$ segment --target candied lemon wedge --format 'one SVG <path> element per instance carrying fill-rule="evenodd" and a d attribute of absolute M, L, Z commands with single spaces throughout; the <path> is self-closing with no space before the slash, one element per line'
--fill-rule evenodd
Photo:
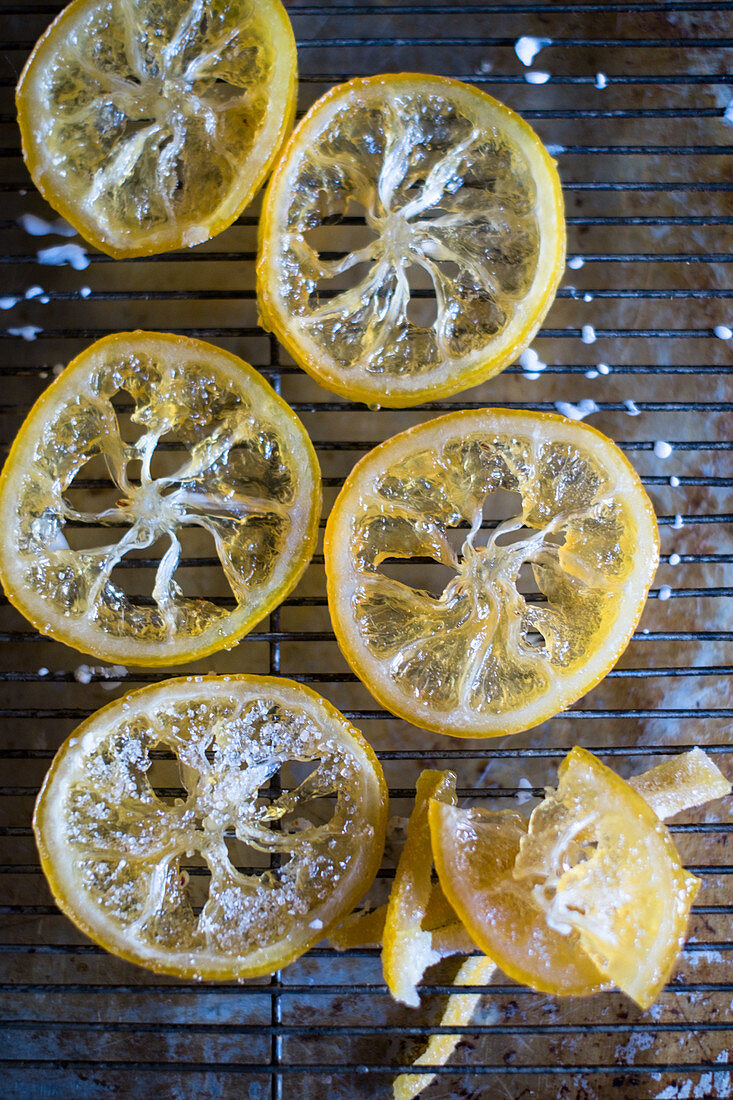
<path fill-rule="evenodd" d="M 296 47 L 288 16 L 278 0 L 74 0 L 54 21 L 36 45 L 21 76 L 16 97 L 24 156 L 34 182 L 46 199 L 92 244 L 114 257 L 147 255 L 199 243 L 222 231 L 238 216 L 262 183 L 293 123 L 296 92 Z"/>
<path fill-rule="evenodd" d="M 540 991 L 568 995 L 583 995 L 598 991 L 608 984 L 593 963 L 578 947 L 578 935 L 566 935 L 551 926 L 528 884 L 514 879 L 513 870 L 528 826 L 521 814 L 505 811 L 493 813 L 479 808 L 466 809 L 435 802 L 430 805 L 429 815 L 435 863 L 441 884 L 453 907 L 477 946 L 511 978 Z"/>
<path fill-rule="evenodd" d="M 646 798 L 585 750 L 575 747 L 560 767 L 558 787 L 537 806 L 528 821 L 511 811 L 492 813 L 479 809 L 464 810 L 436 801 L 430 803 L 429 816 L 435 863 L 443 890 L 476 944 L 510 976 L 538 990 L 556 994 L 588 994 L 615 984 L 644 1008 L 650 1007 L 669 978 L 684 940 L 689 911 L 701 882 L 683 868 L 669 833 L 652 808 L 655 804 L 663 814 L 730 792 L 730 785 L 709 760 L 704 765 L 699 752 L 661 766 L 637 780 Z M 687 796 L 672 797 L 670 791 L 680 777 Z"/>
<path fill-rule="evenodd" d="M 589 426 L 549 414 L 487 409 L 452 413 L 399 434 L 368 453 L 348 476 L 329 517 L 324 543 L 329 606 L 337 640 L 352 668 L 382 705 L 414 724 L 457 737 L 493 736 L 524 730 L 548 719 L 597 684 L 622 653 L 640 617 L 657 566 L 659 539 L 654 511 L 635 470 L 611 441 Z M 491 519 L 494 493 L 505 500 L 511 494 L 509 518 Z M 434 563 L 427 579 L 438 587 L 430 591 L 419 580 L 425 559 Z"/>
<path fill-rule="evenodd" d="M 330 704 L 310 690 L 285 679 L 249 676 L 173 679 L 126 696 L 97 712 L 72 734 L 58 752 L 37 800 L 33 823 L 42 865 L 57 904 L 84 933 L 113 953 L 155 971 L 183 977 L 227 980 L 268 974 L 294 960 L 342 920 L 373 881 L 383 852 L 388 796 L 381 768 L 366 740 Z"/>
<path fill-rule="evenodd" d="M 644 1008 L 649 1007 L 668 980 L 683 943 L 690 909 L 701 882 L 685 871 L 668 831 L 642 796 L 588 752 L 576 746 L 560 767 L 558 788 L 534 810 L 511 874 L 519 882 L 532 883 L 532 893 L 550 928 L 569 937 L 576 935 L 583 951 L 600 972 Z"/>
<path fill-rule="evenodd" d="M 25 419 L 0 476 L 0 510 L 5 520 L 0 537 L 0 575 L 8 598 L 40 631 L 93 656 L 124 664 L 168 665 L 189 661 L 234 644 L 292 589 L 309 561 L 315 545 L 321 502 L 320 472 L 313 447 L 299 419 L 253 368 L 228 352 L 201 341 L 169 335 L 137 332 L 107 336 L 80 354 L 44 392 Z M 194 585 L 185 558 L 206 566 L 206 575 Z"/>
<path fill-rule="evenodd" d="M 532 339 L 551 304 L 564 269 L 565 233 L 562 193 L 555 165 L 535 133 L 517 114 L 476 88 L 442 77 L 415 73 L 358 78 L 331 90 L 314 105 L 292 134 L 268 187 L 263 213 L 257 275 L 261 317 L 299 364 L 327 389 L 354 399 L 391 406 L 405 406 L 455 393 L 490 377 L 512 362 Z M 434 302 L 425 299 L 426 289 L 434 293 Z"/>

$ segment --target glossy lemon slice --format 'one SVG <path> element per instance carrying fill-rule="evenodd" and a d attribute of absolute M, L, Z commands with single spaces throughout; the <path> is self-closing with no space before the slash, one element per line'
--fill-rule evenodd
<path fill-rule="evenodd" d="M 652 1004 L 668 980 L 684 941 L 690 909 L 701 882 L 683 869 L 669 832 L 641 795 L 588 752 L 576 746 L 561 765 L 557 792 L 550 794 L 533 813 L 513 869 L 516 881 L 533 883 L 532 894 L 551 928 L 571 939 L 576 936 L 583 951 L 600 972 L 644 1008 Z"/>
<path fill-rule="evenodd" d="M 42 865 L 57 904 L 84 933 L 110 951 L 154 971 L 183 977 L 227 980 L 270 974 L 302 954 L 349 912 L 374 879 L 383 852 L 388 796 L 380 765 L 364 738 L 325 699 L 289 680 L 253 676 L 207 677 L 175 679 L 138 691 L 103 708 L 80 726 L 61 747 L 45 780 L 34 813 L 34 827 Z"/>
<path fill-rule="evenodd" d="M 146 255 L 199 243 L 222 231 L 240 214 L 263 181 L 293 123 L 296 91 L 296 50 L 289 18 L 278 0 L 110 0 L 76 0 L 61 13 L 38 42 L 21 76 L 16 97 L 24 156 L 32 178 L 44 197 L 92 244 L 115 257 Z"/>
<path fill-rule="evenodd" d="M 554 298 L 564 268 L 565 234 L 561 188 L 554 163 L 531 128 L 510 109 L 473 87 L 439 76 L 404 74 L 360 78 L 332 89 L 313 106 L 291 137 L 269 185 L 261 223 L 258 290 L 262 318 L 298 363 L 326 388 L 348 397 L 389 406 L 403 406 L 451 394 L 491 377 L 514 360 L 531 341 Z"/>
<path fill-rule="evenodd" d="M 453 413 L 401 433 L 367 454 L 349 475 L 329 517 L 325 539 L 329 607 L 340 647 L 354 670 L 384 707 L 419 726 L 457 736 L 493 736 L 530 728 L 557 713 L 595 685 L 619 657 L 639 620 L 658 561 L 658 534 L 653 508 L 636 473 L 616 445 L 589 426 L 552 415 L 488 409 Z M 421 587 L 419 565 L 410 559 L 432 560 L 437 591 Z M 509 518 L 491 521 L 494 493 L 510 504 Z"/>
<path fill-rule="evenodd" d="M 168 335 L 138 332 L 108 336 L 81 353 L 48 388 L 31 410 L 18 435 L 0 477 L 0 575 L 8 598 L 40 631 L 96 657 L 124 664 L 169 665 L 191 660 L 234 644 L 293 588 L 314 550 L 320 508 L 320 474 L 314 450 L 300 421 L 253 368 L 229 353 L 201 341 Z M 190 539 L 207 576 L 214 592 L 202 592 L 184 563 Z"/>

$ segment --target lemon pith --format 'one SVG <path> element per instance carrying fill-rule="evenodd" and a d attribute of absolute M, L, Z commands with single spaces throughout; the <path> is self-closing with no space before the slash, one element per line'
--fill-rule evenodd
<path fill-rule="evenodd" d="M 330 611 L 339 645 L 354 670 L 384 707 L 419 726 L 457 736 L 489 736 L 524 730 L 554 715 L 597 683 L 623 651 L 641 614 L 658 560 L 658 534 L 653 509 L 635 471 L 615 445 L 594 429 L 553 415 L 488 409 L 453 413 L 399 434 L 368 453 L 348 476 L 329 518 L 324 542 Z M 452 574 L 437 595 L 411 581 L 411 558 L 431 560 Z M 484 520 L 499 489 L 522 497 L 513 514 L 496 525 Z"/>
<path fill-rule="evenodd" d="M 346 915 L 374 878 L 383 850 L 388 795 L 379 763 L 365 740 L 331 705 L 307 688 L 277 677 L 183 677 L 143 689 L 104 707 L 79 727 L 60 749 L 42 787 L 33 818 L 43 868 L 58 906 L 90 937 L 114 953 L 157 972 L 192 978 L 231 979 L 267 974 L 298 957 Z M 181 793 L 177 799 L 158 792 L 148 777 L 154 757 L 162 757 Z M 254 868 L 239 869 L 227 846 L 228 838 L 245 847 Z M 283 767 L 291 768 L 290 789 L 265 794 L 271 779 Z M 333 804 L 328 817 L 321 810 L 309 821 L 309 803 L 327 799 Z M 193 887 L 211 874 L 210 888 L 197 899 Z M 181 864 L 196 857 L 200 865 L 187 872 Z M 272 855 L 282 857 L 280 870 L 269 865 Z"/>
<path fill-rule="evenodd" d="M 44 197 L 92 244 L 115 257 L 144 255 L 196 244 L 217 234 L 236 218 L 262 183 L 293 122 L 297 76 L 295 43 L 288 16 L 279 0 L 212 0 L 208 3 L 113 0 L 73 0 L 40 38 L 24 69 L 16 95 L 24 156 L 32 178 Z"/>
<path fill-rule="evenodd" d="M 511 110 L 477 89 L 448 78 L 418 74 L 393 74 L 353 80 L 330 91 L 315 104 L 293 133 L 268 187 L 260 227 L 258 294 L 262 318 L 301 366 L 327 388 L 351 398 L 393 406 L 404 406 L 454 393 L 498 373 L 530 343 L 554 297 L 564 267 L 565 239 L 562 193 L 554 164 L 532 129 Z M 372 241 L 346 240 L 344 258 L 321 257 L 315 234 L 321 228 L 363 209 Z M 435 292 L 436 317 L 412 316 L 422 305 L 409 286 L 412 267 Z"/>
<path fill-rule="evenodd" d="M 103 339 L 79 355 L 46 390 L 25 419 L 0 476 L 0 506 L 6 519 L 0 542 L 0 573 L 8 598 L 40 631 L 92 655 L 126 664 L 158 665 L 189 661 L 235 643 L 293 588 L 314 550 L 320 507 L 320 474 L 314 450 L 300 421 L 255 370 L 237 357 L 202 341 L 156 333 L 121 333 Z M 182 539 L 201 538 L 219 564 L 209 584 L 224 585 L 225 597 L 199 593 L 179 566 L 185 554 Z M 139 580 L 153 571 L 150 596 L 136 595 Z M 149 553 L 150 563 L 134 560 Z M 87 489 L 91 469 L 93 490 Z"/>

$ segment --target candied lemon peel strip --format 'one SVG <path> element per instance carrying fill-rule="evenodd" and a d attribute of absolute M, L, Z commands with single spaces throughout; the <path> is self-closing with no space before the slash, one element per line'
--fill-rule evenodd
<path fill-rule="evenodd" d="M 76 0 L 63 10 L 38 41 L 22 73 L 16 95 L 24 158 L 40 193 L 91 243 L 113 257 L 140 256 L 197 244 L 230 225 L 259 189 L 294 121 L 297 78 L 296 45 L 288 15 L 279 0 L 167 0 L 164 4 L 151 0 Z"/>
<path fill-rule="evenodd" d="M 454 993 L 449 996 L 439 1027 L 455 1026 L 464 1027 L 470 1024 L 481 997 L 480 993 Z M 446 1064 L 462 1038 L 461 1034 L 441 1034 L 432 1034 L 424 1052 L 415 1059 L 411 1068 L 422 1066 L 442 1066 Z M 496 964 L 489 958 L 482 956 L 466 959 L 457 972 L 453 984 L 457 986 L 487 985 L 496 970 Z M 397 1076 L 393 1083 L 394 1100 L 412 1100 L 435 1079 L 436 1074 L 427 1071 L 423 1073 L 408 1073 Z"/>
<path fill-rule="evenodd" d="M 413 1007 L 419 1004 L 417 985 L 427 968 L 439 961 L 441 956 L 434 948 L 432 934 L 423 927 L 431 892 L 432 855 L 428 819 L 428 806 L 432 799 L 455 802 L 455 774 L 427 769 L 418 777 L 414 807 L 409 819 L 406 840 L 399 859 L 387 906 L 384 930 L 382 959 L 385 978 L 390 992 L 395 999 Z"/>
<path fill-rule="evenodd" d="M 440 76 L 405 73 L 358 78 L 332 89 L 311 108 L 292 135 L 268 185 L 261 222 L 257 272 L 258 298 L 264 326 L 271 328 L 299 364 L 328 389 L 354 399 L 398 408 L 446 396 L 491 377 L 514 360 L 533 338 L 553 300 L 564 268 L 565 234 L 562 191 L 555 164 L 532 129 L 510 109 L 474 87 Z M 327 223 L 332 241 L 342 218 L 363 210 L 366 223 L 357 240 L 342 238 L 345 258 L 334 260 L 321 254 L 317 233 Z M 421 306 L 409 283 L 413 272 L 435 291 L 435 317 L 416 315 Z"/>
<path fill-rule="evenodd" d="M 249 676 L 196 676 L 165 681 L 125 696 L 97 712 L 73 732 L 58 752 L 37 799 L 33 821 L 42 867 L 57 905 L 84 933 L 107 950 L 151 970 L 187 979 L 230 980 L 267 975 L 291 962 L 327 935 L 372 885 L 384 849 L 388 796 L 380 764 L 366 740 L 336 709 L 311 690 L 284 678 Z M 160 797 L 150 776 L 154 761 L 182 791 L 171 805 Z M 228 840 L 244 847 L 254 867 L 238 867 Z M 260 793 L 283 768 L 283 791 L 277 795 Z M 186 873 L 191 859 L 212 877 L 208 895 L 202 877 Z M 271 855 L 283 856 L 281 868 L 269 868 Z"/>
<path fill-rule="evenodd" d="M 44 392 L 24 420 L 0 476 L 0 510 L 5 520 L 0 537 L 0 574 L 9 600 L 42 632 L 95 657 L 126 665 L 167 666 L 202 657 L 234 644 L 288 594 L 308 564 L 316 542 L 321 503 L 320 469 L 312 444 L 299 418 L 250 365 L 228 352 L 203 341 L 164 333 L 133 332 L 110 335 L 82 351 Z M 182 567 L 191 538 L 217 557 L 221 569 L 204 581 L 209 589 L 225 584 L 229 596 L 203 594 Z M 155 571 L 150 597 L 136 595 L 148 574 L 129 565 L 145 551 Z M 92 476 L 100 485 L 93 490 L 84 483 Z"/>
<path fill-rule="evenodd" d="M 635 789 L 651 807 L 660 820 L 664 820 L 684 811 L 725 796 L 731 792 L 731 784 L 707 754 L 698 746 L 688 752 L 676 755 L 669 760 L 629 780 L 629 785 Z"/>
<path fill-rule="evenodd" d="M 350 914 L 348 918 L 329 933 L 329 940 L 337 950 L 345 951 L 352 948 L 375 947 L 381 946 L 382 942 L 387 909 L 386 904 L 370 911 L 362 911 Z"/>

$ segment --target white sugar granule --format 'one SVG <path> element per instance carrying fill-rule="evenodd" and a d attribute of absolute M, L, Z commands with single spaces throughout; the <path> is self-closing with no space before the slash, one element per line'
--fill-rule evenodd
<path fill-rule="evenodd" d="M 516 54 L 519 59 L 526 67 L 530 66 L 535 57 L 544 47 L 550 45 L 552 40 L 548 38 L 539 38 L 531 36 L 521 36 L 516 42 L 514 48 Z"/>
<path fill-rule="evenodd" d="M 33 325 L 24 326 L 6 329 L 9 335 L 19 337 L 26 341 L 33 341 L 38 337 L 36 336 L 44 330 L 41 327 Z"/>
<path fill-rule="evenodd" d="M 568 402 L 559 401 L 554 403 L 558 412 L 572 420 L 578 421 L 595 412 L 599 411 L 599 407 L 593 399 L 583 399 L 575 405 Z"/>
<path fill-rule="evenodd" d="M 86 269 L 90 263 L 87 253 L 81 246 L 74 244 L 60 245 L 40 250 L 38 254 L 38 262 L 45 265 L 62 266 L 67 264 L 79 271 Z"/>
<path fill-rule="evenodd" d="M 76 235 L 76 231 L 65 219 L 60 218 L 52 222 L 32 214 L 27 213 L 20 216 L 17 221 L 30 236 L 41 236 L 54 234 L 65 237 L 72 237 Z"/>

